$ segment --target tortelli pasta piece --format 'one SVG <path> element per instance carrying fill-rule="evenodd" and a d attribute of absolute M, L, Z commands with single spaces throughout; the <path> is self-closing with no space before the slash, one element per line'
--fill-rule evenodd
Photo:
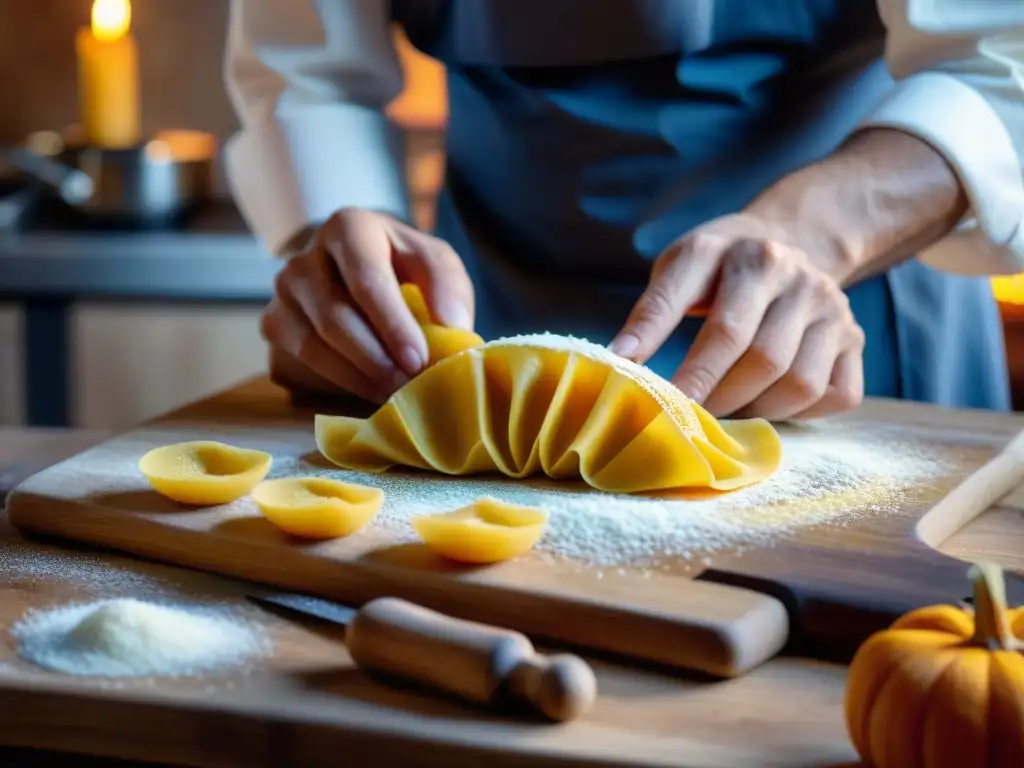
<path fill-rule="evenodd" d="M 427 365 L 433 365 L 441 360 L 470 348 L 483 345 L 484 340 L 474 332 L 448 327 L 435 323 L 419 288 L 414 284 L 408 283 L 401 286 L 401 291 L 405 302 L 424 334 L 427 343 L 430 360 Z"/>
<path fill-rule="evenodd" d="M 544 474 L 555 479 L 581 479 L 598 490 L 628 493 L 704 488 L 726 491 L 750 485 L 774 473 L 781 459 L 781 440 L 772 425 L 763 419 L 719 421 L 649 369 L 617 356 L 601 346 L 571 338 L 545 334 L 496 340 L 441 360 L 402 387 L 368 419 L 317 415 L 315 425 L 317 447 L 327 459 L 344 468 L 375 472 L 402 466 L 461 476 L 496 471 L 515 478 Z"/>

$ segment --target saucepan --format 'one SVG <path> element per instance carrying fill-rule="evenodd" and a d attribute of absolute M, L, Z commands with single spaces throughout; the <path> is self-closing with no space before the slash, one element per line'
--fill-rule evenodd
<path fill-rule="evenodd" d="M 23 174 L 17 173 L 7 164 L 2 162 L 4 158 L 0 156 L 0 232 L 15 231 L 21 228 L 26 220 L 34 213 L 41 199 L 40 190 L 37 185 L 29 185 L 24 182 Z"/>
<path fill-rule="evenodd" d="M 8 157 L 9 164 L 39 182 L 74 210 L 90 220 L 102 223 L 148 226 L 171 226 L 211 197 L 216 140 L 209 134 L 200 131 L 164 131 L 137 148 L 113 149 L 66 143 L 57 133 L 34 134 L 24 146 L 10 150 Z"/>

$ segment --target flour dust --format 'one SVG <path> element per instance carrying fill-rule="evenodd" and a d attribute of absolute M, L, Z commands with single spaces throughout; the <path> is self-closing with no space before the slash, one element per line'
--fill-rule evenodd
<path fill-rule="evenodd" d="M 828 523 L 841 525 L 862 516 L 891 514 L 959 468 L 946 446 L 877 426 L 804 426 L 782 430 L 783 462 L 776 475 L 757 485 L 712 498 L 629 496 L 596 491 L 581 484 L 535 479 L 520 481 L 484 476 L 457 478 L 422 472 L 364 473 L 333 468 L 292 457 L 276 457 L 272 476 L 324 476 L 379 487 L 386 493 L 383 507 L 371 525 L 391 531 L 399 540 L 417 540 L 408 522 L 413 516 L 449 510 L 471 503 L 483 495 L 510 502 L 541 507 L 550 512 L 549 527 L 537 548 L 548 553 L 599 566 L 651 566 L 664 559 L 692 559 L 721 549 L 768 545 L 801 528 Z"/>

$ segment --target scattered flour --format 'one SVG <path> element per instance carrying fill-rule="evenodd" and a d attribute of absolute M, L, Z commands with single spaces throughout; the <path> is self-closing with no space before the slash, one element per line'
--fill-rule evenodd
<path fill-rule="evenodd" d="M 268 642 L 262 633 L 230 615 L 145 602 L 129 598 L 121 598 L 30 613 L 10 630 L 22 657 L 42 667 L 75 675 L 122 676 L 182 676 L 238 665 L 269 650 Z"/>
<path fill-rule="evenodd" d="M 238 591 L 212 580 L 204 574 L 155 563 L 143 562 L 124 556 L 94 554 L 76 549 L 63 549 L 55 545 L 11 535 L 0 542 L 0 589 L 30 589 L 41 580 L 51 580 L 61 583 L 80 596 L 83 592 L 91 599 L 119 596 L 128 593 L 144 599 L 157 599 L 163 602 L 186 601 L 194 603 L 220 603 L 231 599 Z"/>
<path fill-rule="evenodd" d="M 462 507 L 485 495 L 511 502 L 547 508 L 550 525 L 536 548 L 551 555 L 598 567 L 656 566 L 664 560 L 696 562 L 721 549 L 739 550 L 769 546 L 805 527 L 827 524 L 837 527 L 867 516 L 895 514 L 909 502 L 938 500 L 963 471 L 991 456 L 992 446 L 983 442 L 951 445 L 925 427 L 909 428 L 896 425 L 823 422 L 779 427 L 783 445 L 782 465 L 775 475 L 757 485 L 717 497 L 691 498 L 617 495 L 596 491 L 578 483 L 556 482 L 541 478 L 517 481 L 495 476 L 453 477 L 407 470 L 375 474 L 334 468 L 319 456 L 297 457 L 292 448 L 293 433 L 287 430 L 276 444 L 272 432 L 264 435 L 260 447 L 275 454 L 270 478 L 301 475 L 328 477 L 382 488 L 386 497 L 370 528 L 387 530 L 397 543 L 418 540 L 409 523 L 410 517 Z M 137 464 L 139 446 L 126 442 L 121 449 L 89 461 L 88 471 L 65 479 L 92 494 L 117 493 L 140 486 Z M 85 564 L 77 558 L 58 563 L 54 554 L 44 563 L 26 560 L 23 566 L 78 575 Z M 250 500 L 243 499 L 232 505 L 231 516 L 246 517 L 259 514 Z M 18 568 L 0 548 L 0 579 Z M 99 561 L 82 576 L 99 582 Z M 146 445 L 161 438 L 158 432 L 147 435 Z M 138 596 L 141 585 L 123 584 Z M 110 579 L 137 577 L 109 574 Z M 168 443 L 179 433 L 168 432 Z"/>
<path fill-rule="evenodd" d="M 947 448 L 914 435 L 874 426 L 806 426 L 781 430 L 784 460 L 776 475 L 757 485 L 717 497 L 691 498 L 617 495 L 596 491 L 581 484 L 535 479 L 517 481 L 483 476 L 456 478 L 427 473 L 396 471 L 378 475 L 319 466 L 302 459 L 276 457 L 272 476 L 319 475 L 381 487 L 386 499 L 372 526 L 392 531 L 401 540 L 416 541 L 408 520 L 413 516 L 456 508 L 487 494 L 508 502 L 544 507 L 550 513 L 549 526 L 537 549 L 585 563 L 603 566 L 651 566 L 666 558 L 693 559 L 725 547 L 767 546 L 802 527 L 825 523 L 842 524 L 862 515 L 895 514 L 902 505 L 935 486 L 958 467 Z"/>
<path fill-rule="evenodd" d="M 141 592 L 161 594 L 167 591 L 160 579 L 120 566 L 120 562 L 72 550 L 62 551 L 54 547 L 41 546 L 37 542 L 11 538 L 4 541 L 0 549 L 0 588 L 11 588 L 18 584 L 30 584 L 39 579 L 53 579 L 94 589 L 103 594 L 117 594 L 125 592 Z"/>

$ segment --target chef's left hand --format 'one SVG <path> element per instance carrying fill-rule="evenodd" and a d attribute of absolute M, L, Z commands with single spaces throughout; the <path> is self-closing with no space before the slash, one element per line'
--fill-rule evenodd
<path fill-rule="evenodd" d="M 862 401 L 864 333 L 855 320 L 838 280 L 813 262 L 807 248 L 778 225 L 745 213 L 716 219 L 679 238 L 658 257 L 647 287 L 611 346 L 614 352 L 638 362 L 646 362 L 673 332 L 689 309 L 709 297 L 709 313 L 689 352 L 672 380 L 681 390 L 717 416 L 761 416 L 771 420 L 812 418 L 853 408 Z"/>

